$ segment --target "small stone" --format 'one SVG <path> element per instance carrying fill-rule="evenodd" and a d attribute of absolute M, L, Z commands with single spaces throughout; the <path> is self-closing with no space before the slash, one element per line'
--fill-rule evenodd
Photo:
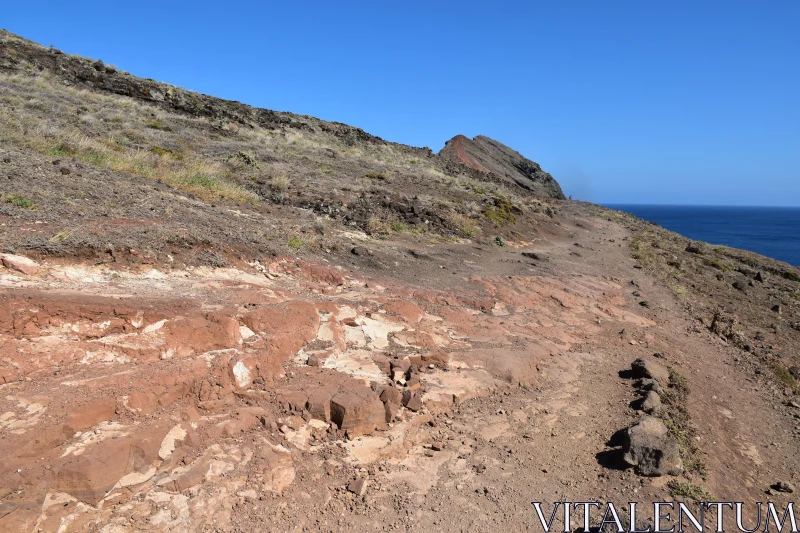
<path fill-rule="evenodd" d="M 320 366 L 320 360 L 318 356 L 312 354 L 308 356 L 307 361 L 307 365 L 309 366 L 316 367 Z"/>
<path fill-rule="evenodd" d="M 495 238 L 495 243 L 497 246 L 504 247 L 506 246 L 506 242 L 504 238 L 500 236 L 499 236 Z"/>
<path fill-rule="evenodd" d="M 777 491 L 784 493 L 794 493 L 796 488 L 790 483 L 781 481 L 776 483 L 772 488 L 773 488 Z"/>
<path fill-rule="evenodd" d="M 4 157 L 2 162 L 8 164 L 11 163 L 11 158 L 9 157 Z"/>
<path fill-rule="evenodd" d="M 347 490 L 359 496 L 363 496 L 366 492 L 367 486 L 367 479 L 363 477 L 358 477 L 347 485 Z"/>
<path fill-rule="evenodd" d="M 642 390 L 647 391 L 653 391 L 659 394 L 662 390 L 660 383 L 657 380 L 649 378 L 645 378 L 640 381 L 638 385 Z"/>
<path fill-rule="evenodd" d="M 634 361 L 631 365 L 631 370 L 634 376 L 635 377 L 655 379 L 660 383 L 665 384 L 669 383 L 669 379 L 670 375 L 669 371 L 666 367 L 652 359 L 641 359 L 641 358 Z"/>
<path fill-rule="evenodd" d="M 646 413 L 650 414 L 654 414 L 661 410 L 662 404 L 660 396 L 656 392 L 651 390 L 647 394 L 644 399 L 642 403 L 642 410 Z"/>
<path fill-rule="evenodd" d="M 372 255 L 371 251 L 364 247 L 360 246 L 356 246 L 351 249 L 351 253 L 354 255 L 359 256 L 368 256 Z"/>
<path fill-rule="evenodd" d="M 61 167 L 60 166 L 59 171 L 62 175 L 68 175 L 72 172 L 71 171 L 69 168 L 65 167 Z"/>
<path fill-rule="evenodd" d="M 703 249 L 700 245 L 693 243 L 686 246 L 685 251 L 686 251 L 693 254 L 701 254 L 703 253 Z"/>
<path fill-rule="evenodd" d="M 771 307 L 771 311 L 772 311 L 780 315 L 781 313 L 782 315 L 782 309 L 781 305 L 777 304 Z"/>
<path fill-rule="evenodd" d="M 736 289 L 742 292 L 746 292 L 746 284 L 739 280 L 736 281 L 731 285 Z"/>

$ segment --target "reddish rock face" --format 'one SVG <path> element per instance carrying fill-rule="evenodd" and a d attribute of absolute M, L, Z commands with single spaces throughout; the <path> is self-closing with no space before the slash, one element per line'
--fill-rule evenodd
<path fill-rule="evenodd" d="M 410 302 L 400 300 L 397 300 L 386 303 L 383 307 L 388 313 L 397 316 L 410 323 L 416 323 L 420 321 L 424 314 L 424 312 L 416 305 Z"/>
<path fill-rule="evenodd" d="M 96 505 L 116 484 L 122 477 L 133 469 L 133 460 L 130 440 L 110 440 L 96 446 L 92 449 L 92 454 L 88 456 L 83 455 L 69 459 L 57 469 L 55 488 L 60 491 L 65 492 L 90 505 Z"/>
<path fill-rule="evenodd" d="M 230 317 L 214 315 L 209 315 L 205 318 L 201 317 L 185 318 L 167 322 L 164 327 L 167 337 L 166 347 L 163 353 L 163 358 L 184 357 L 209 351 L 229 348 L 237 346 L 241 340 L 238 322 Z"/>

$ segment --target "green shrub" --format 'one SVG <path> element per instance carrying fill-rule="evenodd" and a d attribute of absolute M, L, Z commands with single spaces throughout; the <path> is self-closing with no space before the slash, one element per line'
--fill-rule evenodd
<path fill-rule="evenodd" d="M 291 238 L 288 242 L 288 246 L 295 252 L 296 252 L 304 245 L 303 240 L 296 236 Z"/>
<path fill-rule="evenodd" d="M 494 205 L 482 211 L 483 216 L 490 220 L 497 226 L 503 226 L 509 224 L 513 224 L 516 220 L 515 212 L 520 211 L 511 201 L 504 197 L 498 197 L 494 199 Z"/>
<path fill-rule="evenodd" d="M 12 194 L 6 197 L 5 202 L 21 208 L 28 209 L 32 209 L 35 205 L 33 201 L 19 194 Z"/>
<path fill-rule="evenodd" d="M 72 146 L 65 142 L 60 142 L 52 147 L 49 151 L 50 154 L 56 156 L 67 156 L 75 154 L 76 150 Z"/>

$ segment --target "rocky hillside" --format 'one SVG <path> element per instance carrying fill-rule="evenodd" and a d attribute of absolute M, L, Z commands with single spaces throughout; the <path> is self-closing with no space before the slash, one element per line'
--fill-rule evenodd
<path fill-rule="evenodd" d="M 470 139 L 462 135 L 457 135 L 448 141 L 443 149 L 439 152 L 439 156 L 451 161 L 462 164 L 491 179 L 498 179 L 507 184 L 525 189 L 535 194 L 548 197 L 563 199 L 564 195 L 557 181 L 548 173 L 542 170 L 540 165 L 526 158 L 517 152 L 499 142 L 484 136 L 480 136 Z"/>
<path fill-rule="evenodd" d="M 101 61 L 72 56 L 5 32 L 0 35 L 0 139 L 5 163 L 0 215 L 10 217 L 10 224 L 39 222 L 35 231 L 1 233 L 0 244 L 6 251 L 25 251 L 41 256 L 81 256 L 103 261 L 138 261 L 143 257 L 153 263 L 222 264 L 236 257 L 304 251 L 336 253 L 343 245 L 328 229 L 346 227 L 380 237 L 402 237 L 416 242 L 440 239 L 512 239 L 524 228 L 516 227 L 518 214 L 543 215 L 558 194 L 536 196 L 530 188 L 447 160 L 426 149 L 387 142 L 354 127 L 290 113 L 276 112 L 194 93 L 180 88 L 131 75 Z M 141 254 L 130 258 L 130 248 Z"/>

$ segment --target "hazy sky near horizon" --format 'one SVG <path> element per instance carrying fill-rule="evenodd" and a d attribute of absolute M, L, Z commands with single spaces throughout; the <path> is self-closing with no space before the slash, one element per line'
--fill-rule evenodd
<path fill-rule="evenodd" d="M 354 125 L 388 140 L 439 150 L 453 134 L 492 136 L 541 164 L 576 198 L 603 203 L 659 203 L 800 206 L 800 1 L 566 2 L 386 2 L 345 1 L 241 2 L 174 1 L 161 3 L 6 1 L 0 13 L 0 26 L 42 44 L 108 62 L 128 72 L 208 94 L 272 109 L 290 111 Z"/>

